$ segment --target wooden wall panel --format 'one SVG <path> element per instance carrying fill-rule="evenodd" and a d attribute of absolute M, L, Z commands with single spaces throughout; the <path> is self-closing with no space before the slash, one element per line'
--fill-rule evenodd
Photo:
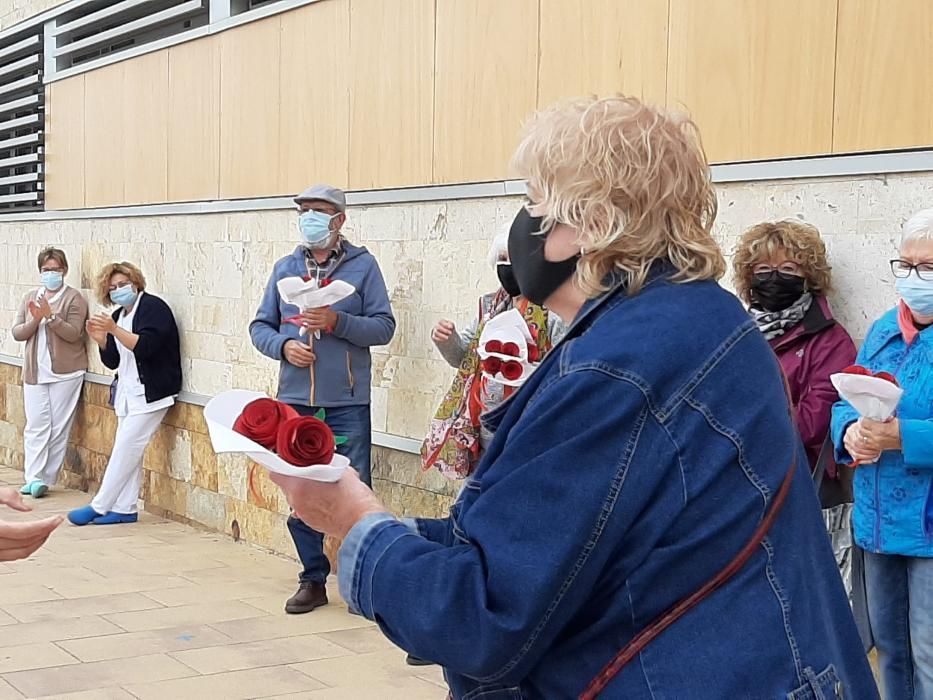
<path fill-rule="evenodd" d="M 84 117 L 85 75 L 78 75 L 66 80 L 53 83 L 46 87 L 45 186 L 45 205 L 47 209 L 62 209 L 81 208 L 85 206 L 85 122 Z"/>
<path fill-rule="evenodd" d="M 354 189 L 423 185 L 432 181 L 433 100 L 435 0 L 350 0 L 350 133 L 349 186 Z"/>
<path fill-rule="evenodd" d="M 277 182 L 276 194 L 295 193 L 316 182 L 326 182 L 342 188 L 347 187 L 348 165 L 349 94 L 348 90 L 349 0 L 330 0 L 309 5 L 282 16 L 281 53 L 281 108 L 278 114 L 269 113 L 268 118 L 278 119 L 281 172 Z"/>
<path fill-rule="evenodd" d="M 499 179 L 507 174 L 509 161 L 524 119 L 534 110 L 536 103 L 538 16 L 538 0 L 448 0 L 437 4 L 434 154 L 434 180 L 442 183 Z"/>
<path fill-rule="evenodd" d="M 124 186 L 127 176 L 124 166 L 124 116 L 126 104 L 124 89 L 124 77 L 126 62 L 121 62 L 85 74 L 85 145 L 86 207 L 95 207 L 120 205 L 124 203 Z M 128 135 L 132 139 L 143 137 L 138 133 Z"/>
<path fill-rule="evenodd" d="M 219 43 L 214 37 L 203 40 L 179 45 L 169 49 L 168 150 L 168 200 L 173 201 L 186 201 L 219 198 L 220 138 L 220 76 Z"/>
<path fill-rule="evenodd" d="M 541 0 L 540 50 L 538 107 L 544 107 L 558 100 L 594 94 L 604 97 L 618 92 L 636 96 L 661 105 L 665 104 L 668 43 L 668 0 Z"/>
<path fill-rule="evenodd" d="M 220 33 L 221 82 L 220 137 L 221 141 L 220 180 L 220 197 L 225 198 L 244 198 L 276 193 L 280 172 L 279 143 L 280 87 L 280 33 L 282 16 L 276 16 Z"/>
<path fill-rule="evenodd" d="M 125 179 L 123 203 L 128 205 L 165 202 L 167 198 L 168 106 L 169 102 L 168 79 L 168 51 L 158 51 L 125 63 L 123 100 L 124 138 L 123 150 Z"/>
<path fill-rule="evenodd" d="M 671 0 L 668 79 L 668 107 L 684 106 L 692 113 L 700 128 L 711 161 L 754 160 L 798 154 L 828 153 L 832 146 L 832 109 L 836 0 L 785 0 L 779 3 L 768 0 Z"/>
<path fill-rule="evenodd" d="M 834 120 L 833 151 L 845 152 L 933 145 L 933 2 L 926 0 L 841 0 L 839 7 Z"/>

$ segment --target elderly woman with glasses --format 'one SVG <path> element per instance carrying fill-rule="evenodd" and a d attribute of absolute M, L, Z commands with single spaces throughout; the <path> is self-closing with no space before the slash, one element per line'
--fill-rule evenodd
<path fill-rule="evenodd" d="M 579 101 L 545 110 L 530 121 L 514 159 L 516 174 L 528 181 L 528 202 L 518 208 L 509 236 L 510 261 L 521 296 L 558 314 L 570 329 L 518 391 L 483 420 L 495 436 L 447 519 L 399 520 L 349 471 L 334 485 L 274 475 L 296 511 L 313 526 L 344 538 L 340 556 L 340 590 L 345 600 L 409 653 L 441 664 L 454 698 L 768 698 L 874 698 L 877 692 L 839 579 L 774 355 L 741 304 L 717 284 L 726 264 L 711 234 L 717 204 L 706 159 L 691 121 L 627 97 Z"/>
<path fill-rule="evenodd" d="M 832 426 L 837 462 L 855 464 L 853 526 L 855 541 L 865 552 L 865 581 L 870 625 L 878 655 L 885 698 L 933 699 L 933 329 L 933 208 L 916 213 L 903 227 L 899 256 L 890 262 L 895 284 L 901 301 L 873 325 L 858 356 L 858 363 L 875 373 L 883 371 L 893 374 L 904 391 L 895 418 L 885 423 L 863 419 L 843 400 L 834 407 Z"/>
<path fill-rule="evenodd" d="M 761 223 L 748 230 L 740 240 L 733 262 L 737 293 L 746 303 L 759 328 L 777 355 L 789 384 L 797 425 L 806 448 L 810 467 L 815 469 L 829 430 L 832 406 L 839 398 L 829 376 L 851 365 L 857 355 L 854 343 L 845 328 L 834 319 L 826 296 L 831 286 L 831 270 L 819 231 L 813 226 L 799 221 L 787 220 Z M 827 477 L 836 478 L 835 464 L 828 464 Z"/>

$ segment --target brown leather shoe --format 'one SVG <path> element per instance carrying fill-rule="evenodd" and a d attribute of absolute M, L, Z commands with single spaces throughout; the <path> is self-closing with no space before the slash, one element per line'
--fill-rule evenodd
<path fill-rule="evenodd" d="M 328 600 L 325 585 L 317 582 L 301 582 L 298 589 L 294 595 L 286 601 L 285 608 L 286 613 L 291 614 L 302 614 L 310 612 L 317 608 L 328 604 Z"/>

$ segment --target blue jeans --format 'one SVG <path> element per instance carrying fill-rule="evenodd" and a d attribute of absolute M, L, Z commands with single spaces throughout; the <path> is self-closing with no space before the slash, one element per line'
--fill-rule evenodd
<path fill-rule="evenodd" d="M 371 417 L 369 405 L 325 408 L 325 421 L 336 436 L 347 437 L 347 442 L 337 447 L 337 452 L 347 457 L 364 483 L 371 486 Z M 299 576 L 299 582 L 325 582 L 330 572 L 330 564 L 323 550 L 324 535 L 310 527 L 292 514 L 287 521 L 289 532 L 295 544 L 298 556 L 303 568 Z M 296 405 L 291 405 L 301 415 L 313 415 L 319 408 Z"/>
<path fill-rule="evenodd" d="M 884 700 L 928 700 L 933 697 L 933 559 L 880 554 L 865 552 L 865 572 L 869 618 L 878 654 Z"/>

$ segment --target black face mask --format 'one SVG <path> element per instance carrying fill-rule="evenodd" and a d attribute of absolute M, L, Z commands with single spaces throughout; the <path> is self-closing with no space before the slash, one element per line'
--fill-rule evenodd
<path fill-rule="evenodd" d="M 498 278 L 503 289 L 508 293 L 510 297 L 517 297 L 521 295 L 521 291 L 515 278 L 514 271 L 509 263 L 499 262 L 496 268 Z"/>
<path fill-rule="evenodd" d="M 777 312 L 788 308 L 803 295 L 805 288 L 805 282 L 804 277 L 773 271 L 766 273 L 758 273 L 753 275 L 751 285 L 751 296 L 754 304 L 770 312 Z"/>
<path fill-rule="evenodd" d="M 542 219 L 530 215 L 526 208 L 522 207 L 514 220 L 510 230 L 508 244 L 512 272 L 522 295 L 534 304 L 542 305 L 557 289 L 573 275 L 579 259 L 579 255 L 557 262 L 548 261 L 545 256 L 545 245 L 548 233 L 541 233 Z"/>

